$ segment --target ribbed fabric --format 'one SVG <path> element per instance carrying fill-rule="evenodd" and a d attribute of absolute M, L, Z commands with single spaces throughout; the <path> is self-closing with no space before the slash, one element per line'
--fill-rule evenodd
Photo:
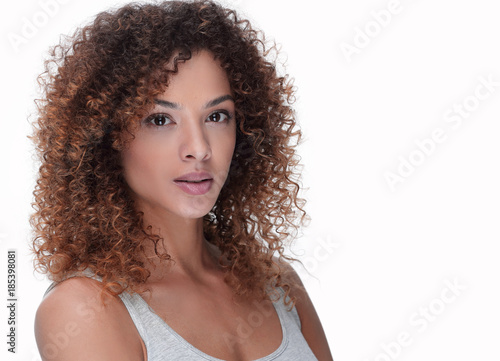
<path fill-rule="evenodd" d="M 224 361 L 204 353 L 190 344 L 178 334 L 150 308 L 146 301 L 137 293 L 122 292 L 119 296 L 126 307 L 146 347 L 147 353 L 147 361 L 200 361 L 204 360 L 217 361 Z M 283 302 L 283 294 L 281 290 L 279 299 L 273 303 L 281 324 L 283 337 L 280 346 L 272 354 L 254 361 L 317 361 L 301 332 L 300 320 L 295 307 L 288 311 Z M 101 281 L 99 277 L 86 272 L 77 275 L 92 278 Z M 47 293 L 55 286 L 54 282 L 45 293 Z"/>

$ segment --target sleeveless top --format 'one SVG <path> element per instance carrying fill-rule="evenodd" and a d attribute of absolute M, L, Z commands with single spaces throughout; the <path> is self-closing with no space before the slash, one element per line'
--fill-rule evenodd
<path fill-rule="evenodd" d="M 194 347 L 173 330 L 162 318 L 158 316 L 142 297 L 137 293 L 125 291 L 118 295 L 126 307 L 145 345 L 147 353 L 147 361 L 224 361 L 209 355 Z M 283 302 L 284 291 L 280 288 L 280 299 L 272 303 L 279 318 L 282 330 L 282 343 L 273 353 L 254 361 L 317 361 L 301 332 L 301 322 L 294 306 L 289 312 Z M 256 311 L 255 318 L 250 316 L 246 325 L 246 332 L 251 331 L 252 324 L 260 324 L 263 320 L 263 316 Z M 67 277 L 84 276 L 101 281 L 100 277 L 85 271 L 81 274 L 77 274 Z M 233 339 L 229 338 L 225 341 L 235 343 L 239 341 L 235 335 Z M 53 282 L 48 288 L 45 295 L 58 283 Z M 242 327 L 241 337 L 244 337 L 245 327 Z"/>

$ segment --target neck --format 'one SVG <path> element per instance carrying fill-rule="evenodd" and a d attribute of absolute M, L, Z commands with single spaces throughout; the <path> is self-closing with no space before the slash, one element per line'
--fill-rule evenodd
<path fill-rule="evenodd" d="M 160 216 L 156 213 L 145 213 L 144 218 L 145 226 L 151 225 L 153 234 L 158 234 L 161 238 L 158 244 L 158 253 L 167 252 L 173 261 L 161 262 L 154 251 L 154 246 L 150 241 L 145 245 L 146 255 L 153 265 L 147 263 L 148 267 L 151 272 L 150 282 L 162 280 L 167 274 L 180 274 L 194 278 L 204 273 L 209 269 L 213 269 L 217 262 L 213 255 L 213 251 L 204 237 L 203 230 L 203 218 L 191 219 L 182 218 L 174 215 Z"/>

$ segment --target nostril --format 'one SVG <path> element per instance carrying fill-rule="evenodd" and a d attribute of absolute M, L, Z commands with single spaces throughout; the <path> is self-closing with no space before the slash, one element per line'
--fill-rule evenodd
<path fill-rule="evenodd" d="M 183 140 L 181 140 L 180 147 L 179 149 L 181 158 L 187 161 L 187 160 L 194 161 L 194 160 L 201 161 L 205 160 L 211 157 L 211 147 L 209 141 L 206 137 L 202 130 L 198 130 L 184 134 Z"/>

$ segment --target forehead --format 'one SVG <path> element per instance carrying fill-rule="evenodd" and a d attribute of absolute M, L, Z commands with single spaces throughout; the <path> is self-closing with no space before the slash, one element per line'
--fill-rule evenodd
<path fill-rule="evenodd" d="M 172 75 L 169 80 L 168 85 L 164 92 L 158 98 L 182 104 L 186 100 L 193 100 L 206 101 L 215 97 L 232 94 L 231 89 L 227 75 L 225 71 L 221 66 L 219 61 L 214 58 L 213 54 L 204 50 L 192 54 L 192 58 L 186 61 L 178 63 L 178 72 Z"/>

